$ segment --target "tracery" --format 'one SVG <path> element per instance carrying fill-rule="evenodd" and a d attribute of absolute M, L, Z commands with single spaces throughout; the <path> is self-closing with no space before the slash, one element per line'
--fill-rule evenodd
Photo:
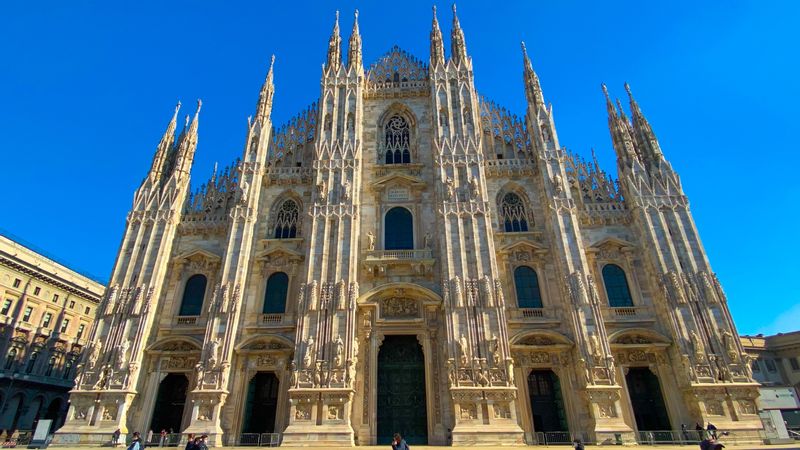
<path fill-rule="evenodd" d="M 399 115 L 393 115 L 387 122 L 384 128 L 384 140 L 385 160 L 386 164 L 410 163 L 410 128 L 407 120 Z"/>
<path fill-rule="evenodd" d="M 298 234 L 299 226 L 299 209 L 297 203 L 291 199 L 287 199 L 279 207 L 275 216 L 274 229 L 274 238 L 279 239 L 295 238 Z"/>
<path fill-rule="evenodd" d="M 500 210 L 500 221 L 505 232 L 521 232 L 528 231 L 529 222 L 529 218 L 527 214 L 525 204 L 521 197 L 517 194 L 512 192 L 505 195 L 501 201 Z"/>

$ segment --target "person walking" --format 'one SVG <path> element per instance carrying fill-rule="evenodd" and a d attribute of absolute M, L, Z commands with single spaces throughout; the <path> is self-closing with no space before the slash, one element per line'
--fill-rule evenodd
<path fill-rule="evenodd" d="M 697 439 L 702 441 L 704 438 L 704 429 L 702 425 L 697 422 L 696 423 L 695 429 L 698 435 Z"/>
<path fill-rule="evenodd" d="M 399 433 L 395 433 L 394 438 L 392 442 L 392 449 L 395 450 L 410 450 L 409 446 Z"/>
<path fill-rule="evenodd" d="M 709 436 L 714 438 L 715 440 L 717 437 L 717 427 L 711 423 L 709 422 L 707 426 L 707 431 Z"/>
<path fill-rule="evenodd" d="M 208 450 L 208 447 L 206 441 L 208 437 L 206 434 L 204 434 L 198 438 L 195 442 L 196 443 L 195 448 L 195 450 Z"/>
<path fill-rule="evenodd" d="M 190 433 L 187 438 L 187 442 L 185 448 L 185 450 L 196 450 L 195 437 L 194 433 Z"/>
<path fill-rule="evenodd" d="M 142 445 L 141 440 L 140 434 L 138 431 L 133 433 L 133 439 L 131 443 L 127 448 L 127 450 L 143 450 L 144 446 Z"/>

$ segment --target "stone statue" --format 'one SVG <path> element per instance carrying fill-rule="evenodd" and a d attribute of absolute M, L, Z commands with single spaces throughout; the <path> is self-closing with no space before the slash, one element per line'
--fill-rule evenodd
<path fill-rule="evenodd" d="M 298 373 L 296 365 L 294 361 L 291 361 L 289 368 L 289 370 L 291 374 L 290 383 L 291 387 L 297 387 L 298 383 Z"/>
<path fill-rule="evenodd" d="M 317 195 L 320 200 L 320 202 L 325 202 L 326 200 L 327 193 L 326 192 L 326 184 L 324 180 L 319 182 L 316 186 L 316 191 Z"/>
<path fill-rule="evenodd" d="M 431 249 L 431 235 L 429 231 L 428 233 L 426 233 L 423 239 L 423 247 L 426 249 Z"/>
<path fill-rule="evenodd" d="M 452 178 L 448 177 L 446 181 L 447 197 L 448 200 L 453 201 L 455 198 L 455 187 L 454 182 Z"/>
<path fill-rule="evenodd" d="M 478 181 L 477 177 L 472 177 L 470 180 L 470 194 L 472 199 L 478 199 L 480 195 L 480 190 Z"/>
<path fill-rule="evenodd" d="M 333 342 L 334 352 L 333 350 L 334 358 L 334 366 L 341 366 L 342 362 L 342 358 L 344 349 L 344 343 L 340 336 L 337 336 L 336 340 Z"/>
<path fill-rule="evenodd" d="M 314 341 L 313 337 L 309 337 L 307 341 L 306 340 L 306 345 L 303 362 L 305 368 L 311 367 L 313 355 L 312 354 L 313 349 Z"/>
<path fill-rule="evenodd" d="M 589 332 L 590 349 L 592 353 L 592 357 L 597 361 L 601 360 L 602 351 L 599 340 L 595 332 Z"/>
<path fill-rule="evenodd" d="M 206 367 L 210 369 L 215 367 L 217 363 L 219 354 L 218 356 L 219 347 L 220 343 L 218 339 L 213 339 L 206 343 L 206 352 L 205 357 Z"/>
<path fill-rule="evenodd" d="M 346 179 L 342 185 L 342 202 L 346 202 L 350 200 L 351 183 L 347 180 Z"/>
<path fill-rule="evenodd" d="M 121 370 L 125 364 L 127 360 L 128 355 L 127 354 L 129 347 L 130 343 L 128 339 L 123 339 L 119 345 L 117 349 L 115 364 L 117 370 Z"/>
<path fill-rule="evenodd" d="M 245 205 L 247 204 L 248 198 L 249 185 L 246 180 L 242 180 L 240 187 L 240 193 L 241 191 L 240 200 L 240 204 Z"/>
<path fill-rule="evenodd" d="M 466 338 L 463 334 L 459 339 L 458 344 L 461 362 L 462 366 L 466 366 L 468 362 L 469 358 L 469 345 Z"/>
<path fill-rule="evenodd" d="M 100 356 L 102 349 L 102 343 L 99 341 L 95 341 L 92 345 L 88 360 L 87 368 L 91 370 L 95 367 Z"/>
<path fill-rule="evenodd" d="M 552 184 L 553 182 L 554 191 L 556 194 L 560 194 L 563 190 L 563 184 L 561 176 L 557 173 L 553 175 Z"/>
<path fill-rule="evenodd" d="M 690 338 L 693 349 L 695 356 L 699 358 L 702 354 L 702 352 L 703 348 L 698 335 L 697 335 L 694 330 L 690 331 Z"/>
<path fill-rule="evenodd" d="M 375 249 L 375 242 L 376 238 L 375 234 L 371 231 L 370 230 L 367 234 L 368 240 L 368 250 L 370 251 L 374 251 Z"/>
<path fill-rule="evenodd" d="M 493 360 L 494 366 L 499 367 L 501 358 L 499 346 L 499 340 L 496 335 L 492 335 L 492 338 L 488 342 L 488 350 Z"/>

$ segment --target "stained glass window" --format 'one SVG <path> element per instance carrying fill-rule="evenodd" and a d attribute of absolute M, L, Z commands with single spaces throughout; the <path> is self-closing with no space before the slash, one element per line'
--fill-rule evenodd
<path fill-rule="evenodd" d="M 391 164 L 410 163 L 410 128 L 406 119 L 399 115 L 395 115 L 389 119 L 384 128 L 385 138 L 384 144 L 385 150 L 385 164 Z"/>
<path fill-rule="evenodd" d="M 503 198 L 500 207 L 500 220 L 505 232 L 521 232 L 528 231 L 528 221 L 524 203 L 520 196 L 514 193 L 508 193 Z"/>
<path fill-rule="evenodd" d="M 292 200 L 285 200 L 278 209 L 275 219 L 274 237 L 277 239 L 297 238 L 299 215 L 299 209 L 297 203 Z"/>

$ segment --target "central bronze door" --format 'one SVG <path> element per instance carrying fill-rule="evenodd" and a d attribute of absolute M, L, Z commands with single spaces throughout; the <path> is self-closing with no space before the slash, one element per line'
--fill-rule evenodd
<path fill-rule="evenodd" d="M 378 355 L 377 430 L 377 445 L 390 445 L 394 433 L 400 433 L 409 444 L 428 444 L 425 372 L 425 364 L 423 352 L 416 336 L 391 335 L 385 337 Z"/>

